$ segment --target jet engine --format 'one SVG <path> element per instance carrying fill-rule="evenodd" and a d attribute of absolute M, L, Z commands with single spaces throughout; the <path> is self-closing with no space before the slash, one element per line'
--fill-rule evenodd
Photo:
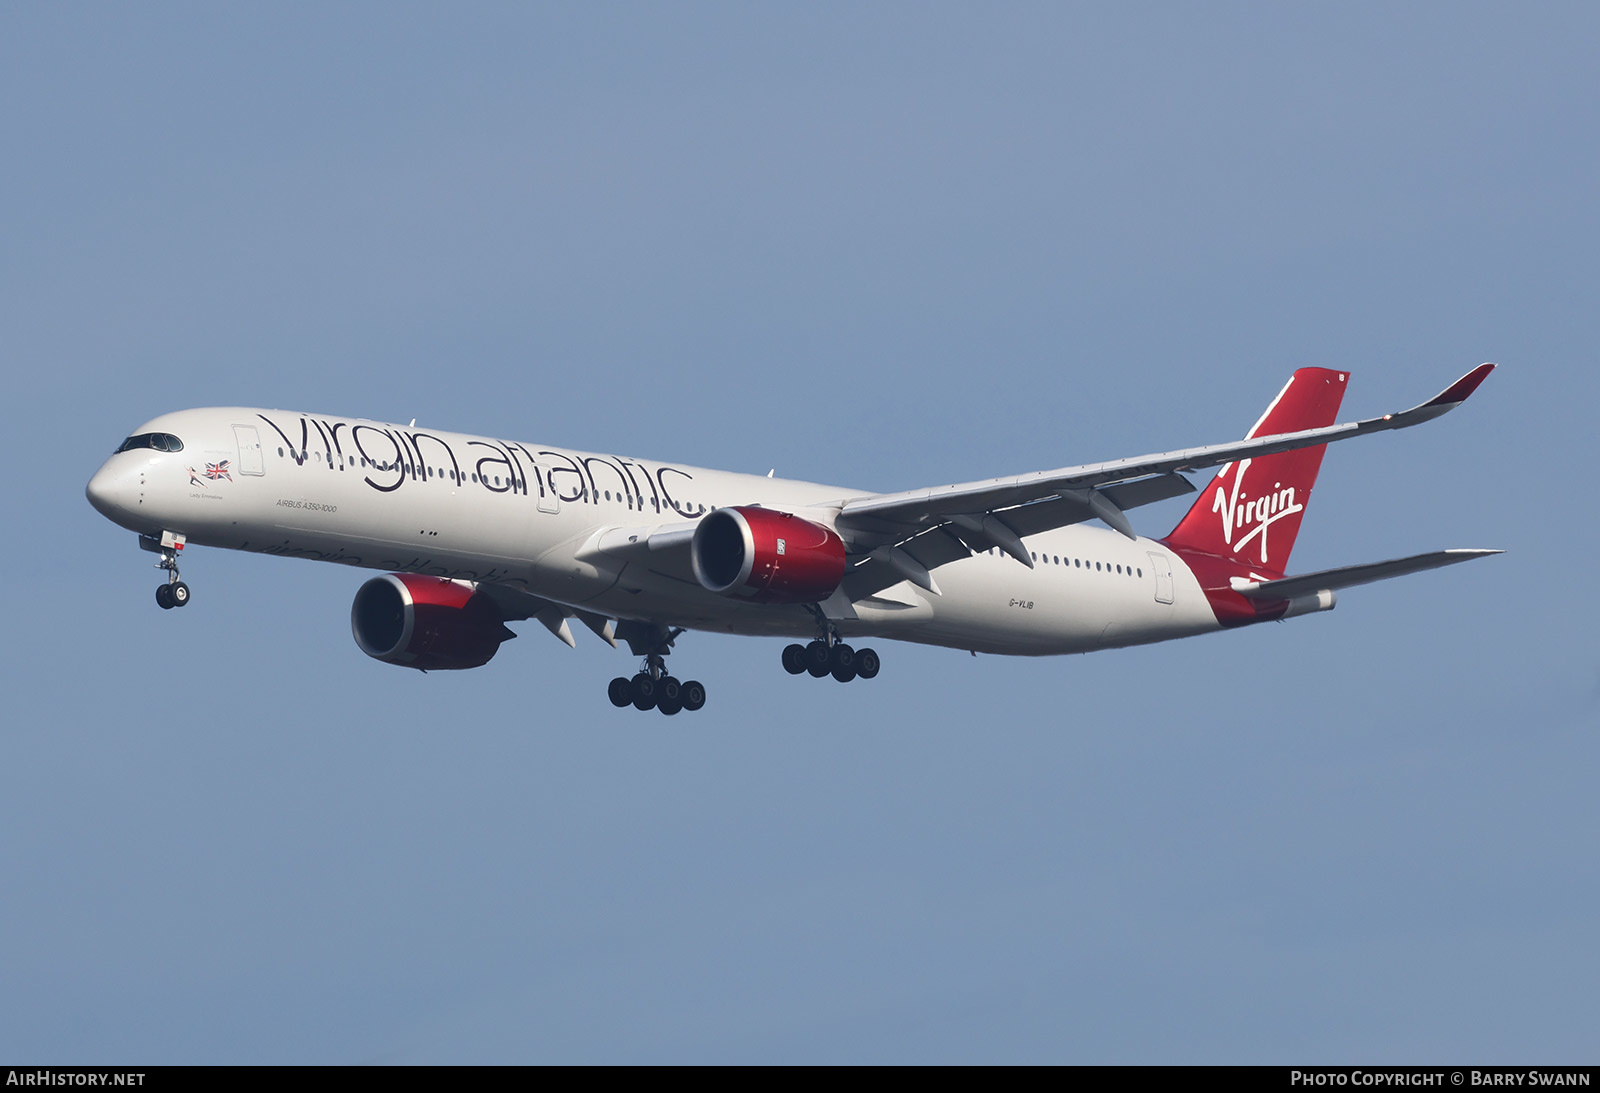
<path fill-rule="evenodd" d="M 766 603 L 811 603 L 825 600 L 838 588 L 846 568 L 846 552 L 840 537 L 828 527 L 788 514 L 755 506 L 720 508 L 704 517 L 695 531 L 691 548 L 694 573 L 704 588 L 721 594 Z"/>
<path fill-rule="evenodd" d="M 355 597 L 351 612 L 352 633 L 360 649 L 375 659 L 425 671 L 474 668 L 490 661 L 503 641 L 516 636 L 503 622 L 493 603 L 468 583 L 399 572 L 372 578 L 362 585 Z"/>

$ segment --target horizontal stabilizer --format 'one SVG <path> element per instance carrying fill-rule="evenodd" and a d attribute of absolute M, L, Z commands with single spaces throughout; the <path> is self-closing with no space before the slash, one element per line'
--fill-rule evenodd
<path fill-rule="evenodd" d="M 1504 552 L 1492 549 L 1448 549 L 1392 560 L 1337 568 L 1270 581 L 1252 581 L 1235 577 L 1231 582 L 1234 591 L 1255 600 L 1273 600 L 1292 599 L 1324 591 L 1331 591 L 1451 565 Z"/>

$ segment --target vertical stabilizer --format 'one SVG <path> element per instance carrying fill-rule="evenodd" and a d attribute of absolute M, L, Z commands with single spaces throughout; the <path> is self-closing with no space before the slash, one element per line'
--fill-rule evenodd
<path fill-rule="evenodd" d="M 1176 551 L 1206 554 L 1277 574 L 1283 574 L 1327 446 L 1321 445 L 1226 464 L 1203 490 L 1194 505 L 1164 542 Z M 1247 439 L 1333 425 L 1346 390 L 1347 372 L 1321 368 L 1298 369 L 1247 435 Z"/>

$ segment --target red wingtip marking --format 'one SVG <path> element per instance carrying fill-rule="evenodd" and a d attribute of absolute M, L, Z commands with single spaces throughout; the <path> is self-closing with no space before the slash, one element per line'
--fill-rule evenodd
<path fill-rule="evenodd" d="M 1436 405 L 1460 403 L 1470 396 L 1497 365 L 1491 363 L 1485 363 L 1472 370 L 1427 404 L 1431 406 Z"/>

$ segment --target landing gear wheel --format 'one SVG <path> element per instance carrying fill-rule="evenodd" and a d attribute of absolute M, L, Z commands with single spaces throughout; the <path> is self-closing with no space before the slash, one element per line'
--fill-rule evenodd
<path fill-rule="evenodd" d="M 790 644 L 785 647 L 782 654 L 782 661 L 784 669 L 791 675 L 803 674 L 807 670 L 806 651 L 805 647 L 798 644 Z"/>
<path fill-rule="evenodd" d="M 618 707 L 630 704 L 640 711 L 659 710 L 664 716 L 674 716 L 686 709 L 692 711 L 702 708 L 706 699 L 705 687 L 697 681 L 682 682 L 667 671 L 665 659 L 675 639 L 683 633 L 683 629 L 624 620 L 617 628 L 617 636 L 627 642 L 632 652 L 643 659 L 640 671 L 630 678 L 614 678 L 608 689 L 608 695 Z"/>
<path fill-rule="evenodd" d="M 613 705 L 618 708 L 625 708 L 633 703 L 633 696 L 630 682 L 628 678 L 619 676 L 613 679 L 608 686 L 608 696 Z"/>
<path fill-rule="evenodd" d="M 173 607 L 184 607 L 190 602 L 190 588 L 181 580 L 170 584 L 169 598 Z"/>
<path fill-rule="evenodd" d="M 682 684 L 679 693 L 682 704 L 682 708 L 690 712 L 696 712 L 704 706 L 706 699 L 706 690 L 703 684 L 698 681 L 692 680 Z"/>
<path fill-rule="evenodd" d="M 658 700 L 658 683 L 647 674 L 642 672 L 633 677 L 630 684 L 631 700 L 635 708 L 641 711 L 647 711 L 655 707 Z"/>
<path fill-rule="evenodd" d="M 167 584 L 162 584 L 157 587 L 155 594 L 157 604 L 164 610 L 172 609 L 175 605 L 172 596 L 171 585 Z"/>
<path fill-rule="evenodd" d="M 831 673 L 836 680 L 843 683 L 853 680 L 857 674 L 855 651 L 848 645 L 841 642 L 834 645 L 830 652 L 829 664 Z"/>
<path fill-rule="evenodd" d="M 804 653 L 806 668 L 813 677 L 822 678 L 830 673 L 830 648 L 827 643 L 821 640 L 814 640 L 805 647 Z"/>
<path fill-rule="evenodd" d="M 857 676 L 862 679 L 872 679 L 879 673 L 881 663 L 877 653 L 871 648 L 866 648 L 855 652 L 855 671 Z"/>

